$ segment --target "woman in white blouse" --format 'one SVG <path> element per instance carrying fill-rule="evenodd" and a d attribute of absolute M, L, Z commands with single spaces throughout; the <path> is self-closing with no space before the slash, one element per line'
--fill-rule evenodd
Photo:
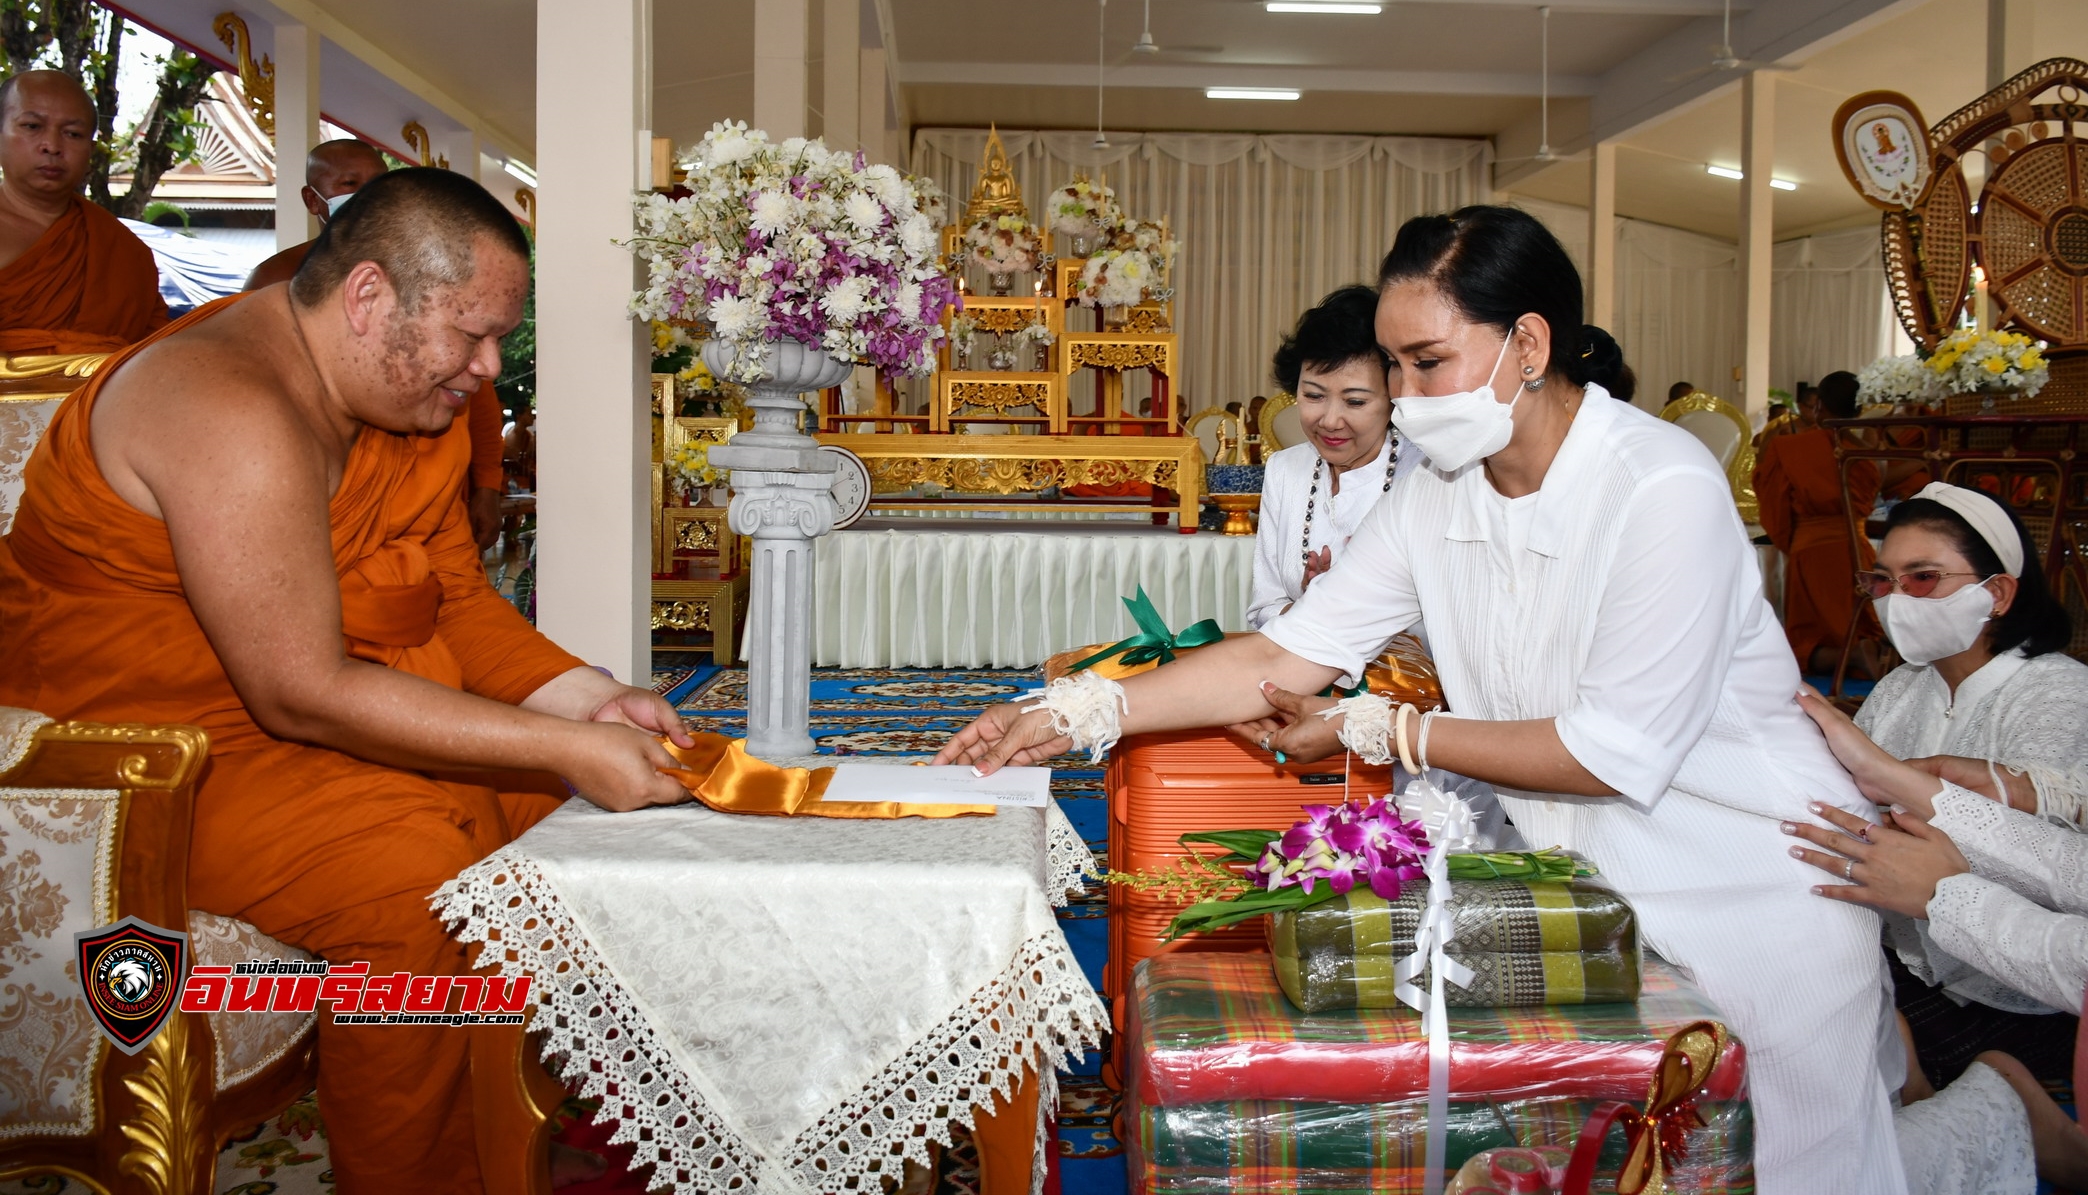
<path fill-rule="evenodd" d="M 1832 809 L 1815 810 L 1832 828 L 1793 822 L 1784 830 L 1824 849 L 1792 848 L 1792 853 L 1842 881 L 1817 887 L 1819 895 L 1923 922 L 1933 942 L 1983 975 L 2047 1006 L 2079 1009 L 2088 978 L 2088 837 L 1902 763 L 1875 744 L 1849 719 L 1814 695 L 1800 698 L 1866 796 L 1893 809 L 1889 821 L 1877 826 Z M 1938 1092 L 1921 1069 L 1910 1065 L 1896 1123 L 1910 1191 L 1917 1195 L 2030 1195 L 2040 1177 L 2068 1190 L 2088 1187 L 2088 1136 L 2054 1103 L 2029 1068 L 2009 1053 L 1987 1049 Z M 2067 1068 L 2078 1086 L 2082 1059 Z"/>
<path fill-rule="evenodd" d="M 1585 853 L 1635 906 L 1643 943 L 1693 974 L 1749 1049 L 1759 1188 L 1765 1195 L 1863 1195 L 1904 1191 L 1883 1072 L 1898 1086 L 1904 1063 L 1891 1025 L 1875 914 L 1810 897 L 1810 869 L 1781 851 L 1778 827 L 1818 799 L 1863 816 L 1870 809 L 1792 698 L 1800 675 L 1763 595 L 1755 557 L 1718 464 L 1690 435 L 1606 394 L 1623 360 L 1608 335 L 1582 325 L 1582 282 L 1557 240 L 1525 212 L 1477 206 L 1404 225 L 1382 271 L 1376 337 L 1394 358 L 1395 423 L 1406 446 L 1394 483 L 1332 568 L 1258 635 L 1235 638 L 1119 684 L 1085 673 L 1055 683 L 1034 706 L 995 706 L 952 739 L 936 760 L 991 768 L 1111 745 L 1120 734 L 1288 717 L 1267 745 L 1301 761 L 1334 754 L 1349 710 L 1364 724 L 1349 742 L 1369 745 L 1367 701 L 1328 719 L 1329 700 L 1296 696 L 1357 676 L 1393 635 L 1424 620 L 1452 714 L 1433 718 L 1422 737 L 1427 764 L 1492 783 L 1524 840 Z"/>
<path fill-rule="evenodd" d="M 1388 357 L 1374 339 L 1377 292 L 1368 286 L 1341 287 L 1304 315 L 1274 357 L 1277 384 L 1296 397 L 1296 411 L 1307 442 L 1284 448 L 1266 459 L 1257 539 L 1254 581 L 1246 616 L 1250 628 L 1258 629 L 1288 608 L 1345 547 L 1364 516 L 1391 485 L 1398 452 L 1390 425 L 1391 399 L 1387 386 Z"/>
<path fill-rule="evenodd" d="M 1915 766 L 2078 831 L 2084 772 L 2088 767 L 2088 668 L 2063 653 L 2072 636 L 2069 616 L 2047 588 L 2034 543 L 2005 505 L 1978 491 L 1937 482 L 1893 509 L 1874 570 L 1859 577 L 1894 645 L 1907 662 L 1886 675 L 1863 705 L 1855 724 L 1885 751 Z M 2053 1007 L 1984 972 L 1932 942 L 1921 920 L 1887 916 L 1887 939 L 1895 951 L 1895 996 L 1929 1083 L 1949 1085 L 1984 1051 L 2003 1050 L 2041 1079 L 2062 1079 L 2071 1067 L 2078 999 Z"/>

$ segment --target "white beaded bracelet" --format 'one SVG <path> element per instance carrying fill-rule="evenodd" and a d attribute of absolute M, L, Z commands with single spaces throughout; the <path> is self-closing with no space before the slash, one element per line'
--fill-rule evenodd
<path fill-rule="evenodd" d="M 1336 733 L 1339 740 L 1365 762 L 1374 765 L 1388 764 L 1394 759 L 1392 706 L 1388 699 L 1367 692 L 1346 698 L 1321 711 L 1319 716 L 1330 721 L 1337 716 L 1344 718 L 1344 726 Z"/>
<path fill-rule="evenodd" d="M 1120 711 L 1128 713 L 1128 701 L 1121 684 L 1089 670 L 1053 681 L 1040 695 L 1034 704 L 1023 707 L 1022 712 L 1043 711 L 1050 715 L 1053 731 L 1071 738 L 1075 750 L 1086 750 L 1096 763 L 1121 739 Z"/>

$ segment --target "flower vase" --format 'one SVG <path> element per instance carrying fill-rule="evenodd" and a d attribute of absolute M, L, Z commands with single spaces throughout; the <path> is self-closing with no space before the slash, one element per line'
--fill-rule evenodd
<path fill-rule="evenodd" d="M 1087 235 L 1074 235 L 1071 239 L 1072 254 L 1075 258 L 1084 259 L 1088 257 L 1092 249 L 1092 238 Z"/>
<path fill-rule="evenodd" d="M 1011 275 L 1004 273 L 989 273 L 990 293 L 995 296 L 1005 296 L 1010 294 L 1012 286 Z"/>
<path fill-rule="evenodd" d="M 997 347 L 988 355 L 988 364 L 990 369 L 995 372 L 1009 372 L 1014 368 L 1015 362 L 1014 353 L 1005 347 Z"/>
<path fill-rule="evenodd" d="M 1120 305 L 1107 305 L 1102 308 L 1102 324 L 1104 329 L 1114 331 L 1123 329 L 1128 320 L 1129 307 Z"/>

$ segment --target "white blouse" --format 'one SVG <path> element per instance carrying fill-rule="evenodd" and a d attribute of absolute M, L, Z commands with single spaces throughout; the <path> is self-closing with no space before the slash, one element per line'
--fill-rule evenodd
<path fill-rule="evenodd" d="M 1253 585 L 1246 616 L 1249 627 L 1258 630 L 1303 593 L 1304 522 L 1315 464 L 1320 458 L 1310 442 L 1282 449 L 1266 459 L 1257 538 Z M 1323 471 L 1317 495 L 1312 498 L 1311 551 L 1330 545 L 1338 558 L 1366 515 L 1384 493 L 1385 471 L 1392 460 L 1394 438 L 1389 434 L 1374 459 L 1342 474 L 1340 493 L 1329 495 L 1328 470 Z"/>
<path fill-rule="evenodd" d="M 1936 799 L 1932 825 L 1947 834 L 1965 856 L 1973 871 L 1941 880 L 1927 908 L 1929 932 L 1938 946 L 1985 974 L 2052 1008 L 2079 1011 L 2088 985 L 2088 837 L 1948 783 Z"/>
<path fill-rule="evenodd" d="M 1757 1164 L 1763 1191 L 1903 1192 L 1884 1069 L 1904 1066 L 1889 1021 L 1877 915 L 1811 895 L 1818 872 L 1789 856 L 1779 820 L 1807 820 L 1806 802 L 1819 799 L 1868 818 L 1873 813 L 1793 698 L 1801 680 L 1785 636 L 1765 600 L 1755 555 L 1718 462 L 1688 433 L 1590 387 L 1538 493 L 1510 503 L 1493 488 L 1480 462 L 1447 474 L 1406 450 L 1393 485 L 1328 572 L 1263 632 L 1286 651 L 1355 677 L 1395 634 L 1424 619 L 1452 714 L 1490 720 L 1551 719 L 1571 755 L 1621 796 L 1589 799 L 1500 788 L 1500 798 L 1525 842 L 1585 853 L 1636 909 L 1643 943 L 1693 974 L 1749 1047 L 1757 1114 Z"/>
<path fill-rule="evenodd" d="M 2078 829 L 2088 805 L 2088 667 L 2059 651 L 2028 658 L 2018 650 L 2000 654 L 1965 679 L 1954 694 L 1932 666 L 1903 664 L 1880 681 L 1857 715 L 1857 724 L 1886 751 L 1903 759 L 1945 754 L 1988 760 L 2028 772 L 2038 796 L 2038 814 Z"/>

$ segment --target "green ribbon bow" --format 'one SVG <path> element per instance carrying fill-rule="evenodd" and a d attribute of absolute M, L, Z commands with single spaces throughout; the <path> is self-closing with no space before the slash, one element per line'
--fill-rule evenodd
<path fill-rule="evenodd" d="M 1134 666 L 1157 660 L 1162 664 L 1174 662 L 1176 650 L 1203 646 L 1220 641 L 1225 636 L 1215 620 L 1205 619 L 1191 625 L 1178 634 L 1170 632 L 1141 586 L 1134 597 L 1122 599 L 1139 628 L 1140 632 L 1072 665 L 1068 672 L 1076 672 L 1118 655 L 1125 666 Z"/>

